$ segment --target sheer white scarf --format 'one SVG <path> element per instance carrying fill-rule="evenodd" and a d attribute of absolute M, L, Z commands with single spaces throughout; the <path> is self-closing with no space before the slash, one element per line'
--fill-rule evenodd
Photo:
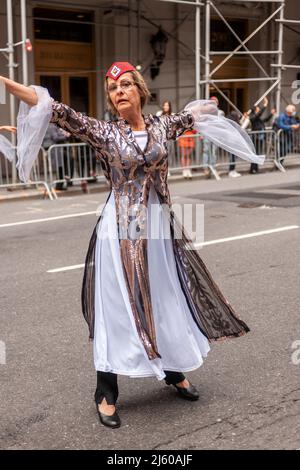
<path fill-rule="evenodd" d="M 0 153 L 2 153 L 11 163 L 14 159 L 15 155 L 15 149 L 11 143 L 7 138 L 0 134 Z"/>
<path fill-rule="evenodd" d="M 20 180 L 24 182 L 28 181 L 33 164 L 38 155 L 40 149 L 52 115 L 52 101 L 47 89 L 39 86 L 30 86 L 34 88 L 38 98 L 38 103 L 32 107 L 23 102 L 20 103 L 19 112 L 17 118 L 17 152 L 18 160 L 17 165 Z"/>
<path fill-rule="evenodd" d="M 192 114 L 195 121 L 193 128 L 208 140 L 232 154 L 252 163 L 263 164 L 265 157 L 264 155 L 257 155 L 255 149 L 253 142 L 245 130 L 240 127 L 236 122 L 226 118 L 218 113 L 218 110 L 216 102 L 212 100 L 197 100 L 188 104 L 184 109 L 188 111 Z"/>

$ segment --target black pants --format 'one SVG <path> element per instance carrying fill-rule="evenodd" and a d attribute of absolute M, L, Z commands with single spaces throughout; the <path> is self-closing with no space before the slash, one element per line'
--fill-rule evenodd
<path fill-rule="evenodd" d="M 229 170 L 230 172 L 235 170 L 236 162 L 236 158 L 234 154 L 230 154 L 230 163 Z"/>
<path fill-rule="evenodd" d="M 265 135 L 260 133 L 254 135 L 254 145 L 257 155 L 261 155 L 261 154 L 265 153 L 266 149 L 265 148 L 265 144 L 266 138 L 265 140 Z M 250 172 L 251 174 L 258 173 L 259 169 L 259 168 L 258 164 L 254 163 L 251 163 L 250 170 Z"/>
<path fill-rule="evenodd" d="M 116 403 L 118 397 L 118 393 L 117 374 L 106 372 L 97 371 L 97 386 L 95 394 L 95 403 L 100 404 L 105 396 L 107 404 L 112 405 Z M 181 372 L 165 371 L 166 376 L 164 380 L 168 385 L 172 384 L 176 384 L 184 380 L 186 378 Z"/>
<path fill-rule="evenodd" d="M 69 178 L 73 178 L 74 170 L 74 161 L 72 157 L 68 154 L 67 149 L 64 149 L 63 154 L 63 163 L 58 168 L 58 179 L 60 180 L 64 180 L 66 176 Z M 60 190 L 64 188 L 64 182 L 63 181 L 56 183 L 55 189 L 60 189 Z M 72 183 L 68 181 L 67 186 L 71 185 Z"/>
<path fill-rule="evenodd" d="M 251 163 L 250 169 L 250 173 L 257 173 L 259 170 L 258 164 L 254 163 Z"/>

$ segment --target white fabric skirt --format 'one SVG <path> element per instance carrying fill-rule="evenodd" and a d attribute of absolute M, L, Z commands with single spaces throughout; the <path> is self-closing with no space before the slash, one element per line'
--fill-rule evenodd
<path fill-rule="evenodd" d="M 158 197 L 153 186 L 150 191 L 148 207 L 148 234 L 151 227 L 153 234 L 153 223 L 157 224 L 154 232 L 160 235 L 154 239 L 148 238 L 148 260 L 151 298 L 156 332 L 158 351 L 162 357 L 153 360 L 149 360 L 137 331 L 129 299 L 121 261 L 117 228 L 114 193 L 112 192 L 103 213 L 103 218 L 96 244 L 95 267 L 95 327 L 93 347 L 94 353 L 94 364 L 96 370 L 137 377 L 155 376 L 161 381 L 165 376 L 164 370 L 183 372 L 191 371 L 200 367 L 210 348 L 207 338 L 202 334 L 193 319 L 180 284 L 176 268 L 172 242 L 167 231 L 166 217 L 161 209 Z M 154 204 L 158 211 L 154 217 L 150 207 Z"/>

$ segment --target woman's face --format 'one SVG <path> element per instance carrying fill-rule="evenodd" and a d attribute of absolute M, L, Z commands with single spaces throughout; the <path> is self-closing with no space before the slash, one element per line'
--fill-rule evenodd
<path fill-rule="evenodd" d="M 141 112 L 141 98 L 138 87 L 135 83 L 131 73 L 127 72 L 120 76 L 118 80 L 114 80 L 109 77 L 107 80 L 107 87 L 110 98 L 115 108 L 121 117 L 133 111 L 136 112 Z"/>
<path fill-rule="evenodd" d="M 164 113 L 168 113 L 170 111 L 170 107 L 168 102 L 164 102 L 163 105 L 163 107 L 162 108 Z"/>

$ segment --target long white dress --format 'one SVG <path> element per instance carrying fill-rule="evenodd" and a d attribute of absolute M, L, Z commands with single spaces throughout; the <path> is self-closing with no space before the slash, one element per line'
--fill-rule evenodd
<path fill-rule="evenodd" d="M 191 371 L 200 367 L 210 348 L 207 338 L 203 335 L 193 320 L 180 284 L 176 268 L 172 241 L 169 235 L 165 215 L 161 208 L 153 185 L 150 191 L 148 206 L 148 263 L 151 295 L 158 350 L 162 357 L 150 361 L 139 337 L 132 312 L 122 268 L 117 230 L 114 194 L 112 192 L 103 213 L 101 228 L 97 238 L 95 264 L 95 322 L 94 345 L 94 362 L 96 370 L 137 377 L 155 376 L 161 381 L 165 376 L 164 370 L 183 372 Z M 146 135 L 141 132 L 135 132 L 135 137 L 142 149 L 145 145 Z M 160 235 L 153 240 L 150 236 L 150 229 L 153 234 L 153 224 L 158 224 L 154 231 Z M 153 204 L 157 213 L 153 212 Z"/>

